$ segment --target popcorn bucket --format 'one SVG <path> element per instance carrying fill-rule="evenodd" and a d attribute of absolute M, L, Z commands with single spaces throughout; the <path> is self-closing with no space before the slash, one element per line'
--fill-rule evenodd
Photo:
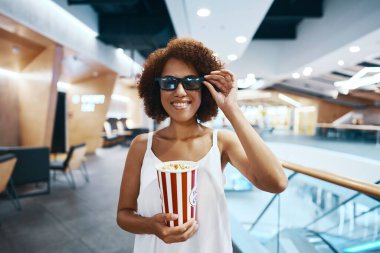
<path fill-rule="evenodd" d="M 165 162 L 157 166 L 157 170 L 158 182 L 160 190 L 162 203 L 162 213 L 171 213 L 178 214 L 178 219 L 174 221 L 169 222 L 168 226 L 172 227 L 184 224 L 190 219 L 196 218 L 196 195 L 198 163 L 189 161 L 171 161 Z"/>

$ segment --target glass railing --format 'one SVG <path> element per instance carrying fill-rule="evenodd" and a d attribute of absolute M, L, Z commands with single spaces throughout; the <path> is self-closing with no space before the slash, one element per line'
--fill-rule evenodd
<path fill-rule="evenodd" d="M 258 240 L 269 252 L 284 253 L 320 253 L 341 252 L 345 253 L 354 252 L 380 252 L 380 199 L 330 182 L 307 175 L 287 170 L 289 181 L 288 188 L 283 193 L 270 196 L 262 206 L 257 206 L 261 211 L 255 214 L 250 224 L 245 223 L 241 225 L 253 240 Z M 380 190 L 377 195 L 380 196 Z"/>

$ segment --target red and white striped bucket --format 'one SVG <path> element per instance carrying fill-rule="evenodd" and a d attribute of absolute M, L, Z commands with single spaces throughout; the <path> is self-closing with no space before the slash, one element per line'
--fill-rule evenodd
<path fill-rule="evenodd" d="M 178 219 L 174 221 L 170 221 L 167 225 L 171 227 L 177 226 L 186 223 L 189 219 L 196 218 L 196 193 L 197 181 L 198 163 L 189 161 L 171 161 L 162 163 L 156 168 L 157 170 L 158 181 L 161 194 L 162 206 L 162 213 L 171 213 L 178 214 Z M 177 164 L 186 167 L 185 169 L 167 169 Z"/>

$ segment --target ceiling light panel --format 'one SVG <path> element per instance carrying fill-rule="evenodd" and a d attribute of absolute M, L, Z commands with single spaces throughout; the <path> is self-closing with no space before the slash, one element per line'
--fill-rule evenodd
<path fill-rule="evenodd" d="M 237 60 L 237 58 L 238 58 L 236 54 L 230 54 L 227 56 L 228 60 L 233 61 Z"/>
<path fill-rule="evenodd" d="M 351 46 L 349 49 L 349 50 L 351 53 L 355 53 L 360 52 L 360 47 L 358 46 Z"/>
<path fill-rule="evenodd" d="M 206 17 L 210 16 L 211 13 L 209 9 L 205 8 L 201 8 L 197 10 L 197 15 L 201 17 Z"/>
<path fill-rule="evenodd" d="M 247 38 L 244 36 L 237 36 L 235 39 L 236 42 L 241 44 L 247 42 Z"/>

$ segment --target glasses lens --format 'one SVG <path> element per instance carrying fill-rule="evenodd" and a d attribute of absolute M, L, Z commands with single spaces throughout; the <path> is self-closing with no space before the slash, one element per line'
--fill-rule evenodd
<path fill-rule="evenodd" d="M 163 77 L 158 79 L 159 83 L 161 89 L 166 90 L 175 90 L 177 86 L 177 79 L 173 77 Z"/>
<path fill-rule="evenodd" d="M 189 77 L 185 77 L 182 81 L 185 89 L 192 90 L 196 90 L 201 88 L 202 83 L 203 79 L 202 77 L 188 76 Z"/>

